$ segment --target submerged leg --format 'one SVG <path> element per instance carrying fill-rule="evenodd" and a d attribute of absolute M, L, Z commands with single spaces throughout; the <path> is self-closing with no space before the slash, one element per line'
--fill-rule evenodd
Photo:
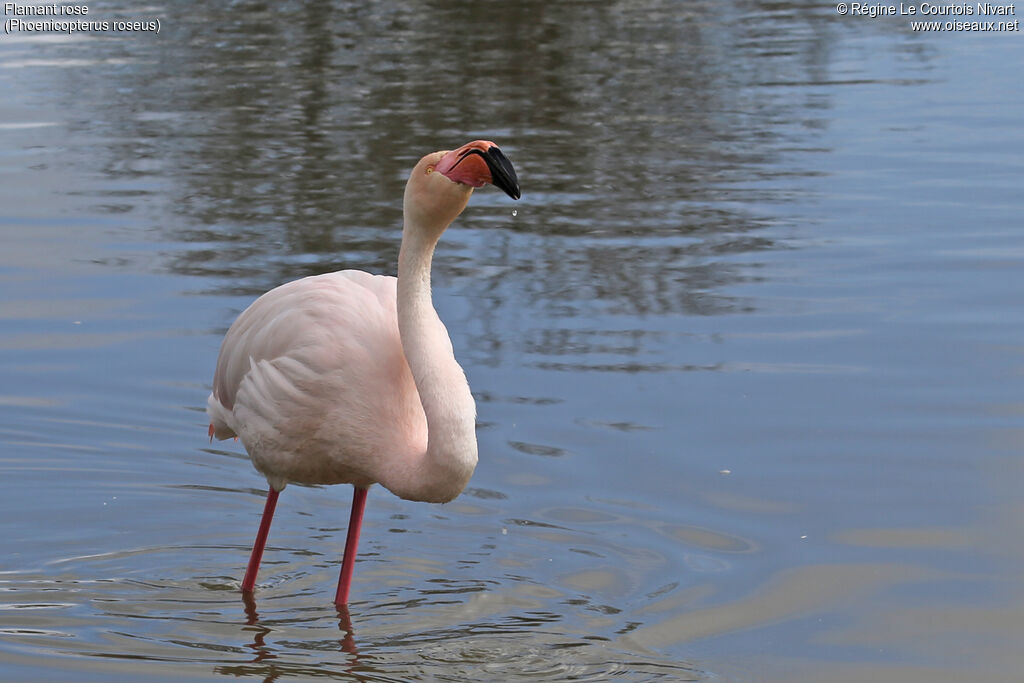
<path fill-rule="evenodd" d="M 351 512 L 342 564 L 335 601 L 338 606 L 347 605 L 352 576 L 367 493 L 368 489 L 355 486 Z"/>
<path fill-rule="evenodd" d="M 253 589 L 272 520 L 279 494 L 274 488 L 270 487 L 258 532 L 254 544 L 245 576 L 242 583 L 241 590 L 245 593 L 251 593 Z"/>

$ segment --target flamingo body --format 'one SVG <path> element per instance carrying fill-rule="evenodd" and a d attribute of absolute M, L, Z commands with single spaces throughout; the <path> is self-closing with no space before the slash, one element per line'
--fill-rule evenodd
<path fill-rule="evenodd" d="M 396 278 L 349 270 L 294 280 L 263 295 L 241 314 L 225 336 L 207 408 L 218 440 L 238 435 L 256 467 L 279 492 L 289 482 L 308 484 L 350 483 L 362 487 L 394 478 L 427 449 L 426 417 L 400 341 L 396 303 Z M 449 342 L 447 349 L 437 349 L 454 359 Z M 475 460 L 466 463 L 470 474 Z"/>

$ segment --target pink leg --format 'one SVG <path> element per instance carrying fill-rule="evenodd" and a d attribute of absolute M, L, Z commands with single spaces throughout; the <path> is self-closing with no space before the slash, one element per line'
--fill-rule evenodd
<path fill-rule="evenodd" d="M 251 593 L 253 589 L 275 509 L 279 493 L 280 492 L 270 487 L 259 529 L 254 544 L 245 576 L 242 583 L 241 589 L 243 593 Z"/>
<path fill-rule="evenodd" d="M 335 601 L 336 606 L 347 605 L 359 537 L 368 489 L 355 486 L 351 512 L 341 570 Z"/>

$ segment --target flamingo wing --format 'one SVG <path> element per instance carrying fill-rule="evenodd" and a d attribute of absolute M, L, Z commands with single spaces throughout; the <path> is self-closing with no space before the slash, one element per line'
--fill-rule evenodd
<path fill-rule="evenodd" d="M 238 435 L 256 466 L 278 491 L 289 481 L 320 484 L 351 483 L 364 487 L 378 481 L 383 470 L 426 446 L 426 425 L 421 404 L 401 344 L 397 324 L 395 279 L 352 270 L 294 280 L 263 295 L 241 314 L 229 330 L 222 345 L 208 406 L 214 436 L 220 439 Z"/>

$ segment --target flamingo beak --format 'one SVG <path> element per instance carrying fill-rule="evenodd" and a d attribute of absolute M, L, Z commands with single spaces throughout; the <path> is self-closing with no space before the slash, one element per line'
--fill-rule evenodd
<path fill-rule="evenodd" d="M 510 161 L 492 141 L 476 140 L 444 155 L 434 169 L 454 182 L 466 184 L 476 188 L 480 187 L 486 183 L 491 183 L 514 199 L 519 199 L 521 195 L 516 173 Z"/>

